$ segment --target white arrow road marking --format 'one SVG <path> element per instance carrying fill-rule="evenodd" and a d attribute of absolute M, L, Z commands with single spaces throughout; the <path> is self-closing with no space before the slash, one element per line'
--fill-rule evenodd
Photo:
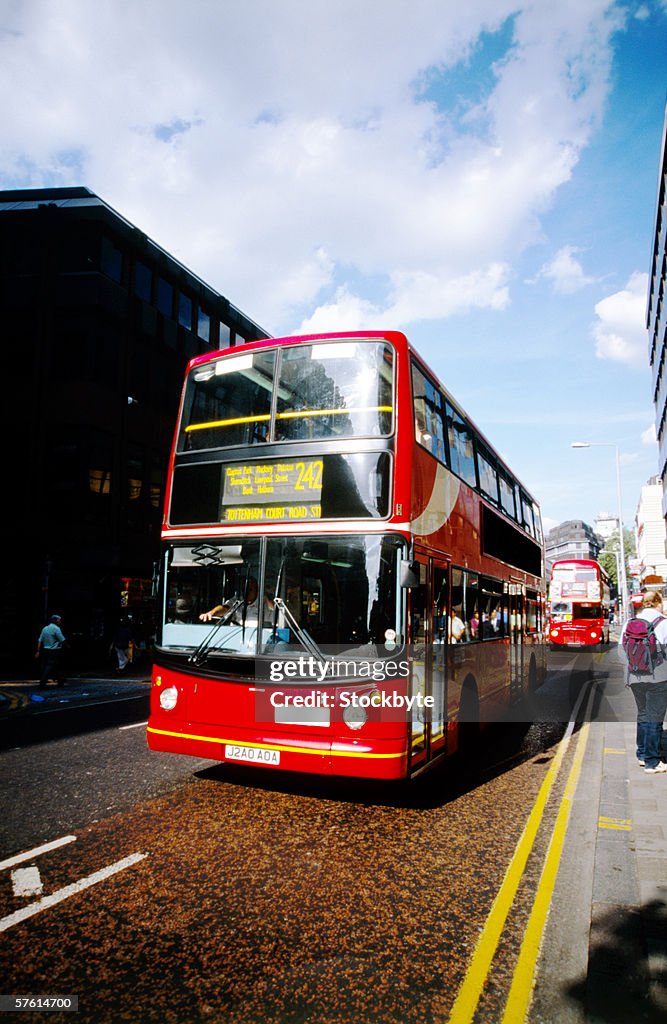
<path fill-rule="evenodd" d="M 26 868 L 18 868 L 11 873 L 13 896 L 23 898 L 41 895 L 43 888 L 39 870 L 36 866 L 30 866 Z"/>
<path fill-rule="evenodd" d="M 88 888 L 139 862 L 148 856 L 143 853 L 135 853 L 84 878 L 70 885 L 65 887 L 46 897 L 15 912 L 0 920 L 0 931 L 4 931 Z"/>

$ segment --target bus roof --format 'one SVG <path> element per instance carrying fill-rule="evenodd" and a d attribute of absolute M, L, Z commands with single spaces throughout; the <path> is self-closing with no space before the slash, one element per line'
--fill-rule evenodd
<path fill-rule="evenodd" d="M 485 435 L 443 384 L 403 332 L 394 330 L 374 330 L 332 332 L 274 337 L 257 341 L 247 342 L 242 345 L 209 352 L 193 358 L 188 363 L 186 373 L 190 372 L 194 367 L 222 357 L 237 355 L 242 351 L 256 351 L 278 347 L 312 343 L 316 341 L 339 340 L 377 340 L 386 339 L 400 349 L 403 348 L 438 385 L 448 401 L 459 414 L 466 420 L 477 436 L 493 454 L 499 464 L 509 477 L 513 479 L 527 498 L 537 506 L 537 502 L 531 493 L 518 478 Z"/>

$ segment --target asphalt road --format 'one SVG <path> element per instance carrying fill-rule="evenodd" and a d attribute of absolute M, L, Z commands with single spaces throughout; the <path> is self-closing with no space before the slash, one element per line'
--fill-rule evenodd
<path fill-rule="evenodd" d="M 298 777 L 147 752 L 142 728 L 116 728 L 4 752 L 0 855 L 4 859 L 60 839 L 60 844 L 7 867 L 1 874 L 0 917 L 3 921 L 2 992 L 17 994 L 78 996 L 78 1021 L 255 1024 L 400 1024 L 446 1020 L 476 942 L 553 758 L 572 702 L 590 674 L 591 659 L 558 655 L 539 698 L 540 724 L 519 723 L 490 735 L 490 744 L 472 765 L 453 761 L 415 786 L 381 786 Z M 548 842 L 551 812 L 546 811 L 544 831 L 538 837 L 477 1014 L 480 1021 L 498 1021 Z M 38 892 L 16 894 L 16 872 Z M 21 918 L 46 895 L 54 902 Z M 44 1020 L 44 1014 L 26 1013 L 24 1020 Z M 48 1020 L 69 1020 L 72 1016 L 55 1012 Z"/>

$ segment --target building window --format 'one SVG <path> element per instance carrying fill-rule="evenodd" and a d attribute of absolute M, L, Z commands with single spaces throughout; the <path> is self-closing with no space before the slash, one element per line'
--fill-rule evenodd
<path fill-rule="evenodd" d="M 127 525 L 133 529 L 138 529 L 142 526 L 143 514 L 143 504 L 142 499 L 144 470 L 143 453 L 136 445 L 129 445 L 126 466 Z"/>
<path fill-rule="evenodd" d="M 192 299 L 181 291 L 178 301 L 178 321 L 180 325 L 189 331 L 192 331 L 193 309 Z"/>
<path fill-rule="evenodd" d="M 120 284 L 122 277 L 122 252 L 106 237 L 102 237 L 102 246 L 101 269 L 108 277 Z"/>
<path fill-rule="evenodd" d="M 223 322 L 220 322 L 219 348 L 228 347 L 231 343 L 231 332 L 229 326 Z"/>
<path fill-rule="evenodd" d="M 210 342 L 210 315 L 199 307 L 198 313 L 197 330 L 198 337 L 206 342 Z"/>
<path fill-rule="evenodd" d="M 134 290 L 136 295 L 147 302 L 151 302 L 152 278 L 152 271 L 147 265 L 140 261 L 137 261 L 135 267 L 135 275 Z"/>
<path fill-rule="evenodd" d="M 110 511 L 111 477 L 111 468 L 113 457 L 113 436 L 104 432 L 80 428 L 81 432 L 80 448 L 87 472 L 87 488 L 86 521 L 101 524 L 107 522 Z"/>
<path fill-rule="evenodd" d="M 173 288 L 171 284 L 163 278 L 159 277 L 158 282 L 157 305 L 159 311 L 168 317 L 172 317 L 173 313 Z"/>
<path fill-rule="evenodd" d="M 150 503 L 153 509 L 161 510 L 164 485 L 164 471 L 162 467 L 158 466 L 154 462 L 151 474 L 150 497 Z"/>

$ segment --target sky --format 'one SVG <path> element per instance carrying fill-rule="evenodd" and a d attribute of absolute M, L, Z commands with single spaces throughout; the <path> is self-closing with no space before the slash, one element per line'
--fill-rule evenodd
<path fill-rule="evenodd" d="M 546 529 L 570 518 L 593 524 L 599 512 L 617 514 L 616 449 L 619 455 L 624 522 L 632 527 L 641 486 L 658 471 L 645 316 L 667 81 L 667 0 L 274 0 L 96 0 L 0 0 L 0 189 L 84 184 L 272 334 L 390 328 L 405 331 L 441 381 L 540 503 Z M 604 447 L 570 448 L 581 439 Z"/>

